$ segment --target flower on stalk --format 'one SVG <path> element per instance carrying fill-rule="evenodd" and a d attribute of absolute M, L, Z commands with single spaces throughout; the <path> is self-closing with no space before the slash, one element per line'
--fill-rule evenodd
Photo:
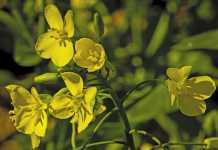
<path fill-rule="evenodd" d="M 70 61 L 74 55 L 73 44 L 71 41 L 72 36 L 73 37 L 74 33 L 73 12 L 69 9 L 65 15 L 64 20 L 64 22 L 61 15 L 58 9 L 55 5 L 51 4 L 47 6 L 46 6 L 44 14 L 47 22 L 49 24 L 50 28 L 47 32 L 41 35 L 38 39 L 35 46 L 36 51 L 40 56 L 41 57 L 47 59 L 51 59 L 54 64 L 60 67 L 67 65 Z"/>
<path fill-rule="evenodd" d="M 63 89 L 56 93 L 51 102 L 49 110 L 52 115 L 57 118 L 62 119 L 66 119 L 72 117 L 71 122 L 72 123 L 76 123 L 77 125 L 77 132 L 79 133 L 88 127 L 89 123 L 93 120 L 96 115 L 97 114 L 102 113 L 105 109 L 106 108 L 102 105 L 99 106 L 97 111 L 95 110 L 94 109 L 97 102 L 96 103 L 96 98 L 97 88 L 95 87 L 90 87 L 86 89 L 83 89 L 83 80 L 80 75 L 77 74 L 72 72 L 65 72 L 61 74 L 61 75 L 66 85 L 66 86 L 69 91 L 62 92 L 64 91 Z"/>
<path fill-rule="evenodd" d="M 209 98 L 214 92 L 216 88 L 216 87 L 215 83 L 211 77 L 207 76 L 201 76 L 193 77 L 188 79 L 188 77 L 191 71 L 192 66 L 185 66 L 178 69 L 179 68 L 168 68 L 166 74 L 170 78 L 166 80 L 166 83 L 168 87 L 171 99 L 171 103 L 172 105 L 176 103 L 182 113 L 188 116 L 195 116 L 203 114 L 206 110 L 206 105 L 204 101 L 205 100 Z"/>
<path fill-rule="evenodd" d="M 75 48 L 76 54 L 75 52 L 74 58 L 74 62 L 79 66 L 85 68 L 87 68 L 88 72 L 93 72 L 98 70 L 102 68 L 105 62 L 105 51 L 102 45 L 98 43 L 96 43 L 92 40 L 87 38 L 82 38 L 77 41 L 76 40 Z"/>
<path fill-rule="evenodd" d="M 43 103 L 41 100 L 39 95 L 37 91 L 34 87 L 31 89 L 31 93 L 21 86 L 12 84 L 5 87 L 8 91 L 12 100 L 12 105 L 14 106 L 14 110 L 10 111 L 10 118 L 13 122 L 14 125 L 18 131 L 31 136 L 32 146 L 34 148 L 38 147 L 40 143 L 40 139 L 45 136 L 45 134 L 47 126 L 47 122 L 48 120 L 46 111 L 47 107 L 47 104 Z"/>

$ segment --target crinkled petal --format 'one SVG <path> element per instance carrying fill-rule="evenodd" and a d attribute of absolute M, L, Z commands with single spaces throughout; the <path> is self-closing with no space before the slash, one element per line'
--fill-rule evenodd
<path fill-rule="evenodd" d="M 86 91 L 85 96 L 84 107 L 86 107 L 86 109 L 91 115 L 93 113 L 93 109 L 95 104 L 95 99 L 97 91 L 97 88 L 95 87 L 89 87 Z"/>
<path fill-rule="evenodd" d="M 52 100 L 50 105 L 50 109 L 49 110 L 52 115 L 57 118 L 62 119 L 66 119 L 72 116 L 78 109 L 80 105 L 80 102 L 76 99 L 72 99 L 72 97 L 67 95 L 64 95 L 60 96 L 55 96 Z"/>
<path fill-rule="evenodd" d="M 189 79 L 188 81 L 187 79 L 186 85 L 188 88 L 188 90 L 191 96 L 192 95 L 195 99 L 200 100 L 205 100 L 209 98 L 215 91 L 216 89 L 216 85 L 214 81 L 211 77 L 207 76 L 197 76 L 199 77 L 194 77 Z"/>
<path fill-rule="evenodd" d="M 53 47 L 53 51 L 51 55 L 51 59 L 54 64 L 60 67 L 62 67 L 68 64 L 71 60 L 73 56 L 74 52 L 73 45 L 71 41 L 65 40 L 63 41 L 59 41 L 61 42 L 55 43 L 55 45 Z"/>
<path fill-rule="evenodd" d="M 44 137 L 46 132 L 48 122 L 48 118 L 46 112 L 44 111 L 40 111 L 42 112 L 38 112 L 38 119 L 35 126 L 35 134 L 40 137 Z"/>
<path fill-rule="evenodd" d="M 6 87 L 6 88 L 9 93 L 12 100 L 12 102 L 15 108 L 16 107 L 21 106 L 25 106 L 30 105 L 37 104 L 37 102 L 35 98 L 23 87 L 19 85 L 16 85 L 12 84 L 7 86 Z"/>
<path fill-rule="evenodd" d="M 68 34 L 66 35 L 70 38 L 71 37 L 73 37 L 74 33 L 74 29 L 73 16 L 73 12 L 70 10 L 68 10 L 65 16 L 65 18 L 64 31 Z"/>
<path fill-rule="evenodd" d="M 193 97 L 185 95 L 181 95 L 179 96 L 178 97 L 178 102 L 180 110 L 182 113 L 188 116 L 197 116 L 202 114 L 205 113 L 206 109 L 206 105 L 204 101 L 200 101 L 196 99 L 193 98 Z"/>
<path fill-rule="evenodd" d="M 167 71 L 167 75 L 170 79 L 179 82 L 177 81 L 181 81 L 187 79 L 191 71 L 192 67 L 193 66 L 184 66 L 184 67 L 177 69 L 179 68 L 168 68 Z"/>
<path fill-rule="evenodd" d="M 36 136 L 38 135 L 32 134 L 31 137 L 32 148 L 34 149 L 38 147 L 39 147 L 40 141 L 40 137 Z"/>
<path fill-rule="evenodd" d="M 96 51 L 98 52 L 100 56 L 99 59 L 95 65 L 92 66 L 94 67 L 89 67 L 88 70 L 88 72 L 92 72 L 96 71 L 100 69 L 104 66 L 105 60 L 105 51 L 102 45 L 100 44 L 95 44 Z"/>
<path fill-rule="evenodd" d="M 52 4 L 50 4 L 46 6 L 44 14 L 48 24 L 49 24 L 50 28 L 52 29 L 63 30 L 63 22 L 61 14 L 56 6 Z"/>
<path fill-rule="evenodd" d="M 68 89 L 71 93 L 73 96 L 77 96 L 81 94 L 82 94 L 83 88 L 83 80 L 81 76 L 80 75 L 73 72 L 63 72 L 65 73 L 61 73 L 61 75 Z"/>

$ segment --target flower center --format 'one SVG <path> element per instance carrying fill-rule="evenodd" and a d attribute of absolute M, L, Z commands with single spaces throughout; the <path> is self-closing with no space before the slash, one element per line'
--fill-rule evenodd
<path fill-rule="evenodd" d="M 95 50 L 89 50 L 88 54 L 89 54 L 88 58 L 87 59 L 93 63 L 97 63 L 98 62 L 100 58 L 100 54 Z"/>

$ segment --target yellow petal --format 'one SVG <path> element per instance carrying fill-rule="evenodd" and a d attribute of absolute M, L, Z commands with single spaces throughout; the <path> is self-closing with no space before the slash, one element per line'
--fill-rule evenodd
<path fill-rule="evenodd" d="M 73 13 L 70 9 L 69 12 L 68 10 L 65 16 L 65 21 L 64 30 L 67 34 L 67 35 L 69 38 L 73 36 L 74 34 L 74 28 L 73 17 Z"/>
<path fill-rule="evenodd" d="M 199 100 L 203 100 L 207 99 L 214 93 L 216 89 L 216 85 L 212 78 L 208 76 L 197 76 L 199 77 L 194 77 L 189 79 L 188 81 L 187 79 L 187 83 L 186 83 L 189 89 L 190 90 L 188 90 L 191 95 L 196 99 Z"/>
<path fill-rule="evenodd" d="M 94 114 L 96 116 L 97 116 L 104 112 L 106 110 L 106 106 L 105 106 L 102 104 L 100 104 L 96 109 L 95 107 Z"/>
<path fill-rule="evenodd" d="M 50 28 L 52 29 L 63 30 L 63 22 L 62 17 L 58 9 L 55 5 L 51 4 L 50 4 L 46 6 L 44 14 L 48 24 L 49 24 Z"/>
<path fill-rule="evenodd" d="M 89 53 L 90 49 L 91 51 L 95 49 L 95 43 L 90 39 L 86 38 L 82 38 L 77 41 L 76 42 L 75 47 L 76 53 L 74 57 L 74 60 L 77 65 L 81 67 L 88 68 L 93 66 L 92 62 L 86 59 L 90 56 Z"/>
<path fill-rule="evenodd" d="M 48 120 L 46 112 L 42 110 L 43 111 L 38 112 L 38 119 L 35 126 L 35 134 L 40 137 L 44 137 L 46 132 Z"/>
<path fill-rule="evenodd" d="M 23 87 L 18 85 L 11 84 L 11 85 L 6 86 L 6 88 L 9 93 L 12 100 L 12 102 L 15 107 L 21 106 L 25 106 L 35 104 L 37 104 L 37 102 L 35 98 Z"/>
<path fill-rule="evenodd" d="M 92 72 L 96 71 L 100 69 L 104 66 L 105 60 L 105 51 L 102 45 L 100 44 L 95 44 L 96 48 L 96 52 L 97 50 L 100 56 L 98 62 L 92 67 L 88 68 L 88 72 Z"/>
<path fill-rule="evenodd" d="M 85 97 L 84 107 L 86 107 L 86 109 L 91 115 L 93 113 L 93 109 L 95 104 L 95 99 L 97 91 L 97 88 L 95 87 L 90 87 L 86 90 Z"/>
<path fill-rule="evenodd" d="M 77 118 L 77 129 L 78 133 L 80 133 L 87 128 L 90 123 L 93 119 L 93 114 L 87 113 L 88 112 L 84 109 L 79 109 L 81 110 L 77 113 L 75 114 L 78 116 L 74 116 Z"/>
<path fill-rule="evenodd" d="M 68 89 L 71 93 L 73 96 L 77 96 L 81 94 L 82 94 L 83 88 L 83 80 L 80 75 L 72 72 L 63 72 L 65 73 L 61 73 L 61 75 Z"/>
<path fill-rule="evenodd" d="M 58 33 L 57 32 L 57 31 L 52 30 L 50 31 L 49 31 L 39 36 L 39 37 L 36 43 L 35 47 L 36 53 L 40 55 L 40 57 L 47 59 L 49 59 L 50 58 L 53 51 L 53 48 L 54 44 L 58 43 L 60 41 L 54 38 L 57 37 L 59 37 Z"/>
<path fill-rule="evenodd" d="M 55 96 L 52 100 L 50 105 L 50 109 L 49 110 L 52 115 L 57 118 L 62 119 L 66 119 L 72 116 L 78 109 L 80 105 L 80 101 L 76 100 L 77 99 L 72 99 L 72 97 L 67 95 L 63 95 L 61 96 Z"/>
<path fill-rule="evenodd" d="M 168 68 L 167 71 L 167 75 L 170 79 L 179 82 L 177 81 L 181 81 L 187 79 L 191 71 L 192 67 L 193 66 L 184 66 L 184 67 L 177 69 L 179 68 Z"/>
<path fill-rule="evenodd" d="M 182 113 L 188 116 L 197 116 L 202 114 L 205 113 L 206 109 L 206 105 L 204 101 L 200 101 L 193 98 L 193 97 L 185 95 L 182 95 L 178 96 L 178 101 L 179 107 Z"/>
<path fill-rule="evenodd" d="M 22 108 L 24 107 L 19 108 L 21 107 L 16 108 L 15 106 L 14 114 L 15 113 L 13 117 L 12 115 L 14 122 L 14 124 L 16 128 L 19 132 L 21 132 L 25 134 L 33 134 L 35 127 L 35 123 L 37 118 L 37 114 L 34 110 L 33 112 L 31 105 L 30 107 L 26 108 L 28 107 Z"/>
<path fill-rule="evenodd" d="M 40 137 L 38 137 L 38 136 L 33 134 L 32 136 L 31 134 L 31 141 L 33 150 L 34 149 L 38 147 L 39 147 L 40 141 Z"/>
<path fill-rule="evenodd" d="M 31 88 L 31 93 L 32 95 L 35 99 L 36 101 L 37 99 L 38 103 L 42 103 L 41 98 L 40 100 L 40 96 L 36 88 L 34 87 Z"/>
<path fill-rule="evenodd" d="M 95 48 L 95 42 L 92 40 L 88 38 L 82 38 L 77 41 L 76 42 L 75 46 L 76 52 L 78 52 L 91 49 L 92 50 L 96 49 Z"/>
<path fill-rule="evenodd" d="M 73 45 L 71 41 L 65 40 L 54 44 L 52 48 L 53 48 L 53 50 L 51 55 L 51 59 L 54 64 L 60 67 L 62 67 L 68 64 L 72 58 L 74 53 Z"/>

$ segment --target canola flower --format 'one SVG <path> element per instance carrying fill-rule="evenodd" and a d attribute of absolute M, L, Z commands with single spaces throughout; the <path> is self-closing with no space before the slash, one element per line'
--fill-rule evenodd
<path fill-rule="evenodd" d="M 61 119 L 66 119 L 72 117 L 71 122 L 72 123 L 76 123 L 77 125 L 77 132 L 79 133 L 88 127 L 89 123 L 93 120 L 96 115 L 102 113 L 105 109 L 104 105 L 100 105 L 100 106 L 96 112 L 94 108 L 96 104 L 96 98 L 97 88 L 95 87 L 90 87 L 86 89 L 84 89 L 83 82 L 83 80 L 80 75 L 77 74 L 72 72 L 65 72 L 61 74 L 61 75 L 65 83 L 67 88 L 70 91 L 64 92 L 63 93 L 63 89 L 56 93 L 50 104 L 49 109 L 50 113 L 55 117 Z"/>
<path fill-rule="evenodd" d="M 47 32 L 41 35 L 38 39 L 35 46 L 36 51 L 40 56 L 41 57 L 45 59 L 51 59 L 52 62 L 59 67 L 62 67 L 68 64 L 71 60 L 74 54 L 73 44 L 71 41 L 72 36 L 73 37 L 74 33 L 73 12 L 69 9 L 65 15 L 64 20 L 64 22 L 61 15 L 58 9 L 55 5 L 51 4 L 46 6 L 44 13 L 47 22 L 50 28 Z"/>
<path fill-rule="evenodd" d="M 179 108 L 182 113 L 188 116 L 196 116 L 205 113 L 206 109 L 206 105 L 205 100 L 209 98 L 214 92 L 216 88 L 216 87 L 215 83 L 211 77 L 207 76 L 201 76 L 193 77 L 188 79 L 188 77 L 191 71 L 192 67 L 190 66 L 183 66 L 185 67 L 177 68 L 168 68 L 166 74 L 170 78 L 166 80 L 166 83 L 168 87 L 171 99 L 171 103 L 172 105 L 177 104 Z"/>
<path fill-rule="evenodd" d="M 40 143 L 40 139 L 45 136 L 45 134 L 47 126 L 48 119 L 46 111 L 47 107 L 47 104 L 43 103 L 37 91 L 34 87 L 31 89 L 31 93 L 28 91 L 23 87 L 19 85 L 16 85 L 12 84 L 5 87 L 8 91 L 12 100 L 12 105 L 14 106 L 14 110 L 10 111 L 10 118 L 13 122 L 14 125 L 18 131 L 31 136 L 32 146 L 34 148 L 38 147 Z"/>
<path fill-rule="evenodd" d="M 76 40 L 75 48 L 76 54 L 75 52 L 74 61 L 78 66 L 85 68 L 87 68 L 88 72 L 93 72 L 98 70 L 102 68 L 105 62 L 105 51 L 102 45 L 98 43 L 96 43 L 92 40 L 87 38 L 82 38 L 77 41 Z"/>
<path fill-rule="evenodd" d="M 206 144 L 206 149 L 212 149 L 210 150 L 215 149 L 213 150 L 217 149 L 218 149 L 218 137 L 212 137 L 204 139 L 203 143 Z"/>

